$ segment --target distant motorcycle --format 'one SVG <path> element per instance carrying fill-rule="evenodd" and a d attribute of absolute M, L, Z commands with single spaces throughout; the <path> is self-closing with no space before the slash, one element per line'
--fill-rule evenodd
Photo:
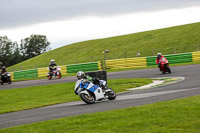
<path fill-rule="evenodd" d="M 11 74 L 8 72 L 3 72 L 5 73 L 1 73 L 1 85 L 3 85 L 5 83 L 11 84 Z"/>
<path fill-rule="evenodd" d="M 162 59 L 160 60 L 162 73 L 165 74 L 166 72 L 171 73 L 171 72 L 168 61 L 164 58 L 160 58 Z"/>
<path fill-rule="evenodd" d="M 55 78 L 60 79 L 62 76 L 60 70 L 61 70 L 59 66 L 56 66 L 55 69 L 54 67 L 52 72 L 47 73 L 47 77 L 49 80 L 53 78 Z"/>
<path fill-rule="evenodd" d="M 116 97 L 116 93 L 110 88 L 105 89 L 107 90 L 101 89 L 103 88 L 99 86 L 94 84 L 93 83 L 86 80 L 79 80 L 76 82 L 75 89 L 75 93 L 80 96 L 80 97 L 84 102 L 88 104 L 92 104 L 96 101 L 99 101 L 105 99 L 114 100 Z M 101 84 L 106 85 L 106 81 L 102 80 L 100 80 Z"/>

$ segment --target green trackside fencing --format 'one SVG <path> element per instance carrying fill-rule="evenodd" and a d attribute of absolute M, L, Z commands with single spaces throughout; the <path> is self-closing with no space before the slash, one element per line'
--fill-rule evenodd
<path fill-rule="evenodd" d="M 85 71 L 83 72 L 93 71 L 102 70 L 102 64 L 99 60 L 98 62 L 94 62 L 79 64 L 77 64 L 61 66 L 60 65 L 61 71 L 62 74 L 71 73 L 76 73 L 78 71 Z M 48 71 L 47 67 L 43 68 L 40 68 L 28 70 L 18 71 L 13 72 L 11 76 L 13 80 L 27 79 L 30 78 L 45 77 L 49 71 Z"/>
<path fill-rule="evenodd" d="M 163 56 L 166 57 L 170 64 L 175 64 L 182 63 L 193 62 L 192 57 L 192 53 L 184 53 L 180 54 L 166 55 Z M 156 62 L 155 63 L 157 57 L 156 56 L 152 56 L 150 57 L 146 57 L 147 62 L 147 66 L 155 66 L 157 65 Z"/>
<path fill-rule="evenodd" d="M 101 63 L 99 62 L 93 62 L 89 63 L 77 64 L 71 65 L 67 65 L 67 72 L 70 73 L 74 73 L 78 71 L 86 71 L 84 72 L 90 71 L 101 70 Z"/>
<path fill-rule="evenodd" d="M 34 78 L 38 77 L 38 74 L 37 69 L 33 69 L 29 70 L 26 70 L 13 72 L 14 76 L 13 80 L 14 79 L 15 80 L 29 78 Z"/>
<path fill-rule="evenodd" d="M 140 66 L 145 66 L 143 67 L 152 66 L 157 66 L 156 61 L 157 56 L 150 56 L 148 57 L 143 57 L 144 61 L 143 59 L 141 63 L 139 62 L 142 60 L 136 60 L 140 58 L 128 58 L 120 59 L 110 60 L 106 60 L 107 65 L 107 69 L 112 69 L 129 68 L 134 68 Z M 200 62 L 200 51 L 196 51 L 198 52 L 184 53 L 168 55 L 164 55 L 168 60 L 170 64 L 189 63 L 187 62 Z M 128 63 L 132 65 L 127 65 Z M 119 66 L 121 67 L 116 67 Z M 128 60 L 130 61 L 127 61 Z M 138 63 L 140 64 L 137 64 Z"/>
<path fill-rule="evenodd" d="M 102 64 L 99 60 L 98 62 L 92 62 L 86 63 L 61 66 L 60 65 L 62 74 L 69 73 L 75 73 L 78 71 L 84 71 L 86 72 L 91 71 L 95 71 L 102 70 Z M 164 55 L 168 60 L 170 64 L 174 64 L 192 62 L 200 62 L 200 51 L 196 51 L 198 52 L 185 53 L 168 55 Z M 11 78 L 15 80 L 22 79 L 30 78 L 45 77 L 48 72 L 47 67 L 45 68 L 40 68 L 28 70 L 21 71 L 17 71 L 13 72 L 13 74 Z M 125 59 L 120 59 L 120 61 L 113 60 L 106 60 L 107 64 L 110 61 L 112 61 L 112 65 L 110 65 L 108 69 L 116 69 L 116 66 L 122 66 L 123 64 L 121 61 L 121 60 L 125 60 L 129 62 L 128 63 L 132 64 L 133 67 L 131 67 L 131 65 L 128 65 L 128 67 L 126 62 L 123 68 L 127 67 L 128 68 L 132 68 L 136 67 L 135 64 L 139 63 L 137 58 L 123 58 Z M 143 63 L 144 67 L 149 66 L 155 66 L 157 65 L 155 61 L 156 60 L 156 56 L 150 56 L 148 57 L 142 57 L 143 61 L 144 62 L 140 62 Z"/>

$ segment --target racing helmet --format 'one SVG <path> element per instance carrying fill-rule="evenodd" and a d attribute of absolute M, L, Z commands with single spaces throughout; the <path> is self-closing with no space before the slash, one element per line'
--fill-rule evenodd
<path fill-rule="evenodd" d="M 161 53 L 157 53 L 157 57 L 159 58 L 163 55 Z"/>
<path fill-rule="evenodd" d="M 82 71 L 78 71 L 77 74 L 77 78 L 78 80 L 83 79 L 84 75 L 84 72 Z"/>
<path fill-rule="evenodd" d="M 5 71 L 6 69 L 6 67 L 4 66 L 2 66 L 2 71 Z"/>
<path fill-rule="evenodd" d="M 49 61 L 52 63 L 54 63 L 56 61 L 52 59 L 52 60 Z"/>

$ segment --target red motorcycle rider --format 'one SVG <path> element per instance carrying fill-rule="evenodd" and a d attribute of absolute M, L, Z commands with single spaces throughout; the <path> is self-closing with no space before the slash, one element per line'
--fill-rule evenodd
<path fill-rule="evenodd" d="M 164 75 L 166 72 L 171 73 L 171 72 L 168 61 L 165 57 L 160 54 L 162 53 L 158 53 L 157 56 L 156 63 L 157 63 L 160 70 L 160 72 L 161 70 Z"/>
<path fill-rule="evenodd" d="M 168 62 L 168 61 L 164 56 L 163 57 L 161 53 L 157 53 L 156 65 L 157 63 L 160 70 L 161 71 L 162 71 L 161 66 L 161 64 L 162 60 L 160 59 L 164 58 L 167 64 Z"/>

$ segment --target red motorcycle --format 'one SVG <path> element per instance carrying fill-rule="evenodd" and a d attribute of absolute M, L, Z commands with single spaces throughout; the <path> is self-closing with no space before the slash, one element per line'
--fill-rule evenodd
<path fill-rule="evenodd" d="M 167 73 L 165 72 L 171 73 L 171 71 L 169 65 L 168 60 L 165 59 L 167 58 L 161 58 L 160 61 L 160 67 L 162 71 L 163 74 Z"/>
<path fill-rule="evenodd" d="M 47 74 L 47 77 L 50 81 L 50 79 L 55 78 L 60 79 L 62 76 L 60 70 L 61 70 L 59 66 L 55 66 L 57 67 L 53 69 L 53 71 Z"/>

